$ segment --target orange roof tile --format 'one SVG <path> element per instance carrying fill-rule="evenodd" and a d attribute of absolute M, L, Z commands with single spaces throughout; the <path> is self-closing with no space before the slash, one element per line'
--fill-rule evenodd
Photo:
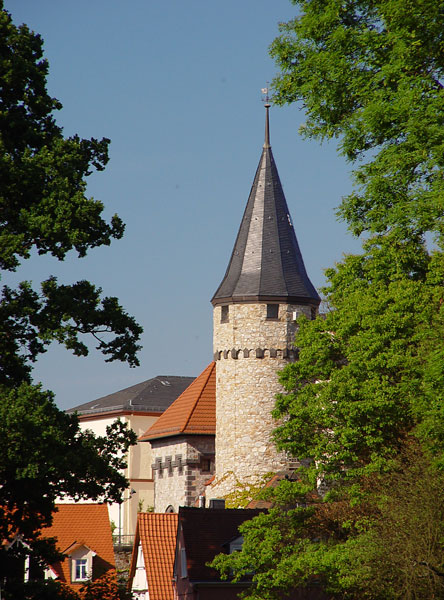
<path fill-rule="evenodd" d="M 215 364 L 213 361 L 170 406 L 148 430 L 140 437 L 138 441 L 147 441 L 165 437 L 175 436 L 180 434 L 215 435 L 216 419 L 215 411 L 216 397 L 216 371 Z"/>
<path fill-rule="evenodd" d="M 69 554 L 74 549 L 80 545 L 85 545 L 96 553 L 96 561 L 100 561 L 100 570 L 105 571 L 115 567 L 113 544 L 107 504 L 82 503 L 73 504 L 56 504 L 58 512 L 54 513 L 52 526 L 42 530 L 42 537 L 57 537 L 57 547 L 60 552 Z M 51 566 L 59 576 L 59 579 L 74 588 L 78 588 L 79 584 L 71 584 L 69 559 L 66 559 L 62 562 Z"/>
<path fill-rule="evenodd" d="M 139 543 L 141 544 L 144 560 L 150 600 L 173 600 L 173 592 L 172 581 L 175 552 L 178 517 L 177 513 L 138 513 L 135 541 L 130 569 L 129 586 L 134 576 L 136 567 Z"/>

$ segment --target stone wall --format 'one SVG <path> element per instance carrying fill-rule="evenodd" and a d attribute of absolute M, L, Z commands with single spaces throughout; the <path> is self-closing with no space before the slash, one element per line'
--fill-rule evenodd
<path fill-rule="evenodd" d="M 154 460 L 152 467 L 155 481 L 155 493 L 154 502 L 155 512 L 165 512 L 168 507 L 172 507 L 176 513 L 179 506 L 194 506 L 198 496 L 204 493 L 206 483 L 214 473 L 214 436 L 199 436 L 185 436 L 152 441 L 152 453 Z"/>
<path fill-rule="evenodd" d="M 276 394 L 283 391 L 278 381 L 277 371 L 282 370 L 286 364 L 297 356 L 293 346 L 297 325 L 294 319 L 294 312 L 303 313 L 310 319 L 312 315 L 310 306 L 279 305 L 278 318 L 267 320 L 267 304 L 229 304 L 228 322 L 221 322 L 221 306 L 216 306 L 214 310 L 214 353 L 216 364 L 216 480 L 211 490 L 211 495 L 223 496 L 231 491 L 236 480 L 245 483 L 253 483 L 266 473 L 279 471 L 288 466 L 287 457 L 282 453 L 277 452 L 271 438 L 271 432 L 277 426 L 271 416 Z"/>

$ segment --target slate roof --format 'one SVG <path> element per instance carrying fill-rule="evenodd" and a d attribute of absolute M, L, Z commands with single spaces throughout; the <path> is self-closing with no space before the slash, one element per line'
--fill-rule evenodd
<path fill-rule="evenodd" d="M 173 600 L 173 589 L 172 582 L 178 517 L 177 513 L 139 513 L 137 522 L 134 547 L 131 562 L 129 578 L 130 585 L 134 577 L 137 561 L 139 540 L 142 546 L 150 600 Z"/>
<path fill-rule="evenodd" d="M 272 301 L 303 304 L 319 305 L 320 298 L 308 277 L 306 271 L 269 141 L 268 128 L 268 104 L 267 109 L 265 143 L 228 267 L 223 280 L 212 299 L 212 305 L 231 302 Z"/>
<path fill-rule="evenodd" d="M 253 518 L 264 511 L 252 509 L 207 509 L 188 507 L 179 507 L 179 527 L 183 532 L 187 561 L 188 576 L 190 581 L 220 581 L 220 574 L 215 570 L 206 566 L 216 555 L 227 551 L 227 544 L 240 535 L 238 529 L 242 523 Z"/>
<path fill-rule="evenodd" d="M 216 425 L 216 371 L 215 364 L 213 361 L 171 405 L 147 431 L 140 437 L 138 441 L 151 441 L 157 439 L 185 434 L 190 435 L 215 435 Z"/>
<path fill-rule="evenodd" d="M 103 572 L 115 567 L 113 544 L 107 504 L 84 503 L 84 504 L 77 503 L 73 504 L 56 504 L 58 511 L 54 513 L 52 526 L 42 530 L 42 537 L 57 537 L 57 547 L 59 551 L 68 555 L 78 546 L 85 545 L 96 553 L 94 560 L 94 569 Z M 50 566 L 58 574 L 59 580 L 71 585 L 70 568 L 70 562 L 68 558 L 63 561 Z M 73 586 L 78 587 L 79 584 Z"/>
<path fill-rule="evenodd" d="M 114 393 L 77 406 L 66 411 L 72 413 L 76 412 L 81 415 L 95 414 L 99 414 L 103 412 L 128 411 L 135 412 L 148 412 L 161 413 L 167 409 L 172 403 L 190 384 L 194 379 L 194 377 L 181 376 L 166 376 L 158 375 L 158 376 Z"/>

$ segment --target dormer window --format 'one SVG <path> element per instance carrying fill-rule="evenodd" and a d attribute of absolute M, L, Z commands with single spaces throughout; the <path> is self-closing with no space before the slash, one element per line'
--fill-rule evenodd
<path fill-rule="evenodd" d="M 87 568 L 87 561 L 86 557 L 81 559 L 76 559 L 74 562 L 74 580 L 77 581 L 84 581 L 88 579 Z"/>
<path fill-rule="evenodd" d="M 271 320 L 272 319 L 278 319 L 279 308 L 279 304 L 267 304 L 267 313 L 266 318 Z"/>
<path fill-rule="evenodd" d="M 71 562 L 71 579 L 72 583 L 81 583 L 91 578 L 93 571 L 93 558 L 96 554 L 95 552 L 83 544 L 76 544 L 66 553 L 70 556 Z"/>
<path fill-rule="evenodd" d="M 222 306 L 221 307 L 221 323 L 228 323 L 229 321 L 229 307 L 228 305 L 224 305 Z"/>

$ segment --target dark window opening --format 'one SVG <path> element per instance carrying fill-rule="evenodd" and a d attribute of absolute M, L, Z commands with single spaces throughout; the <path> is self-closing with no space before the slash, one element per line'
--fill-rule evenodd
<path fill-rule="evenodd" d="M 278 304 L 267 304 L 267 319 L 276 319 L 278 318 L 279 306 Z"/>
<path fill-rule="evenodd" d="M 225 323 L 229 322 L 229 306 L 227 305 L 225 305 L 221 307 L 221 323 Z"/>
<path fill-rule="evenodd" d="M 315 320 L 317 315 L 317 313 L 316 308 L 312 307 L 311 308 L 311 320 Z"/>
<path fill-rule="evenodd" d="M 205 472 L 209 472 L 211 469 L 211 463 L 210 459 L 202 459 L 201 464 L 201 470 Z"/>

